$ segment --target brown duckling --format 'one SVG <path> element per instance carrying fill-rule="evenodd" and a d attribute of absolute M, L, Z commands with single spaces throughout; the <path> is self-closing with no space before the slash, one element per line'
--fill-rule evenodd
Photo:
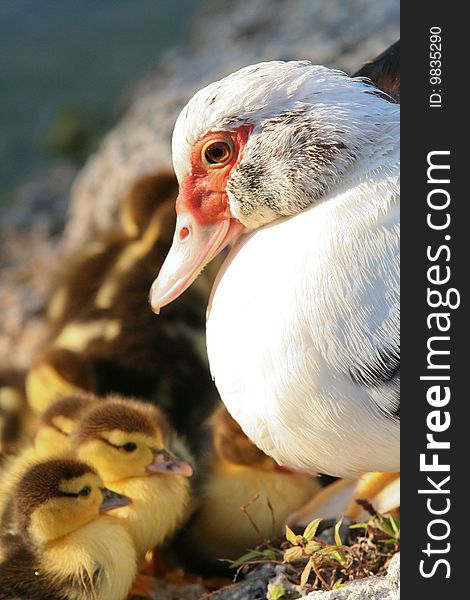
<path fill-rule="evenodd" d="M 0 600 L 88 600 L 125 600 L 136 572 L 136 555 L 130 535 L 120 521 L 103 513 L 129 504 L 130 499 L 106 489 L 101 479 L 91 467 L 79 461 L 67 459 L 52 459 L 32 465 L 24 474 L 15 488 L 13 507 L 14 518 L 20 534 L 8 548 L 5 558 L 0 564 Z"/>
<path fill-rule="evenodd" d="M 137 238 L 142 236 L 148 227 L 155 213 L 156 207 L 162 205 L 168 200 L 174 200 L 178 192 L 176 177 L 172 172 L 161 172 L 156 174 L 150 174 L 142 177 L 136 181 L 123 201 L 119 216 L 122 229 L 129 238 Z M 170 245 L 172 234 L 172 228 L 175 218 L 169 210 L 162 223 L 161 239 Z"/>
<path fill-rule="evenodd" d="M 78 392 L 58 399 L 41 415 L 33 442 L 33 445 L 36 455 L 41 458 L 58 455 L 64 453 L 71 452 L 73 447 L 71 440 L 72 435 L 82 414 L 91 404 L 102 402 L 100 398 L 92 394 L 83 392 Z"/>
<path fill-rule="evenodd" d="M 121 209 L 122 230 L 118 241 L 109 233 L 91 243 L 95 250 L 86 251 L 66 268 L 50 307 L 50 341 L 33 366 L 28 376 L 28 399 L 38 409 L 43 411 L 58 390 L 63 394 L 67 385 L 92 390 L 101 395 L 116 393 L 143 398 L 157 403 L 168 415 L 179 433 L 191 434 L 208 415 L 214 406 L 215 390 L 207 365 L 204 334 L 206 305 L 213 277 L 210 270 L 205 273 L 188 296 L 176 303 L 159 319 L 155 318 L 148 305 L 149 286 L 171 243 L 175 220 L 174 203 L 177 193 L 177 183 L 173 174 L 163 173 L 140 180 L 130 192 Z"/>
<path fill-rule="evenodd" d="M 175 531 L 185 518 L 189 499 L 189 488 L 188 477 L 193 473 L 190 464 L 171 453 L 171 434 L 168 422 L 156 407 L 134 400 L 112 397 L 100 404 L 93 404 L 83 415 L 73 437 L 77 456 L 94 467 L 101 476 L 109 488 L 132 498 L 132 505 L 117 511 L 115 515 L 126 523 L 134 541 L 139 564 L 144 562 L 146 552 L 160 545 Z"/>
<path fill-rule="evenodd" d="M 283 534 L 285 518 L 320 489 L 320 485 L 315 478 L 290 471 L 279 466 L 251 442 L 228 412 L 222 403 L 210 418 L 211 449 L 201 467 L 201 480 L 199 486 L 199 508 L 175 545 L 180 547 L 179 556 L 183 547 L 184 562 L 190 567 L 207 573 L 224 567 L 217 559 L 235 559 L 245 553 L 248 548 L 253 548 L 266 539 L 271 539 Z"/>
<path fill-rule="evenodd" d="M 71 436 L 82 411 L 93 402 L 98 401 L 96 397 L 82 393 L 65 397 L 53 403 L 45 413 L 40 417 L 33 439 L 18 455 L 9 457 L 5 462 L 2 472 L 2 484 L 0 490 L 0 545 L 5 545 L 12 535 L 16 534 L 12 519 L 11 507 L 13 490 L 17 480 L 36 462 L 50 458 L 72 453 Z"/>
<path fill-rule="evenodd" d="M 2 475 L 5 480 L 5 474 L 12 465 L 19 463 L 26 463 L 70 452 L 72 448 L 70 439 L 74 428 L 81 414 L 91 403 L 101 401 L 97 396 L 83 392 L 78 392 L 60 398 L 51 404 L 47 410 L 37 419 L 35 430 L 32 435 L 32 439 L 23 444 L 22 451 L 12 456 L 6 461 Z"/>
<path fill-rule="evenodd" d="M 26 389 L 29 406 L 38 414 L 44 413 L 57 399 L 86 391 L 91 393 L 96 387 L 96 380 L 92 364 L 85 358 L 78 353 L 67 349 L 50 346 L 45 349 L 34 361 L 26 378 Z"/>
<path fill-rule="evenodd" d="M 88 243 L 80 252 L 71 257 L 58 275 L 57 286 L 48 307 L 48 316 L 53 334 L 58 332 L 64 325 L 73 320 L 90 306 L 94 304 L 95 296 L 108 276 L 123 262 L 122 253 L 130 243 L 141 240 L 147 230 L 153 229 L 153 238 L 157 237 L 169 246 L 172 238 L 165 240 L 166 231 L 170 237 L 175 220 L 169 211 L 159 211 L 176 198 L 178 187 L 173 173 L 166 172 L 157 174 L 145 176 L 136 182 L 124 199 L 119 214 L 120 226 L 104 232 Z M 155 231 L 156 224 L 152 220 L 159 221 L 162 226 L 160 232 Z"/>

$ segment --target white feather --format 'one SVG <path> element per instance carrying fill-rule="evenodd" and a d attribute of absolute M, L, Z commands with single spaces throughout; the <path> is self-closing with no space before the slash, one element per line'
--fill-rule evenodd
<path fill-rule="evenodd" d="M 264 120 L 286 110 L 291 110 L 307 104 L 314 110 L 323 126 L 337 129 L 342 128 L 348 140 L 358 146 L 364 140 L 376 138 L 374 131 L 377 125 L 377 117 L 388 103 L 387 110 L 398 112 L 393 105 L 370 93 L 371 88 L 361 78 L 352 78 L 340 71 L 313 64 L 307 61 L 271 61 L 245 67 L 221 80 L 208 85 L 195 94 L 181 112 L 175 124 L 172 142 L 174 168 L 180 183 L 190 168 L 190 158 L 195 142 L 208 132 L 234 129 L 244 123 L 262 124 Z"/>
<path fill-rule="evenodd" d="M 207 344 L 212 373 L 225 405 L 251 439 L 282 465 L 349 477 L 363 471 L 395 471 L 399 469 L 399 424 L 391 415 L 396 403 L 387 386 L 363 386 L 350 375 L 358 367 L 376 363 L 382 349 L 398 347 L 399 165 L 399 107 L 381 98 L 363 80 L 306 62 L 264 63 L 247 67 L 199 91 L 178 117 L 173 136 L 173 162 L 180 182 L 191 169 L 191 155 L 195 142 L 209 131 L 228 131 L 247 123 L 254 125 L 238 166 L 231 174 L 226 186 L 232 214 L 254 233 L 242 236 L 219 273 L 208 313 Z M 243 187 L 242 165 L 262 166 L 255 184 L 270 186 L 267 202 L 256 204 L 256 187 Z M 303 122 L 312 138 L 310 155 L 306 136 L 300 135 Z M 296 211 L 296 216 L 278 219 Z"/>
<path fill-rule="evenodd" d="M 228 409 L 253 441 L 280 464 L 348 477 L 363 471 L 399 471 L 399 423 L 383 413 L 374 400 L 371 390 L 355 384 L 348 373 L 360 355 L 373 361 L 374 351 L 385 341 L 396 341 L 398 314 L 398 167 L 396 162 L 350 188 L 344 182 L 344 189 L 327 197 L 320 205 L 245 236 L 232 251 L 219 274 L 208 313 L 207 342 L 210 365 L 217 387 Z"/>

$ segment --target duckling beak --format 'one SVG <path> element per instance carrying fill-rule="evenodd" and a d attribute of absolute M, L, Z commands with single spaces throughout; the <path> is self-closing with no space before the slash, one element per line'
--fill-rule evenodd
<path fill-rule="evenodd" d="M 146 467 L 146 471 L 150 473 L 164 473 L 182 475 L 189 478 L 192 474 L 192 468 L 188 463 L 176 456 L 163 449 L 159 450 L 153 450 L 153 456 L 154 454 L 153 462 Z"/>
<path fill-rule="evenodd" d="M 99 508 L 100 514 L 105 513 L 116 508 L 126 506 L 132 503 L 131 498 L 108 489 L 109 488 L 101 488 L 103 495 L 103 501 Z"/>

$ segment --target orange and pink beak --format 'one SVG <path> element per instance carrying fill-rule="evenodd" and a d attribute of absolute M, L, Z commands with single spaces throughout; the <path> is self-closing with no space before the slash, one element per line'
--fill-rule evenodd
<path fill-rule="evenodd" d="M 237 166 L 241 158 L 241 154 L 253 126 L 244 125 L 230 133 L 210 133 L 196 144 L 191 159 L 191 172 L 184 177 L 176 203 L 177 223 L 172 245 L 158 276 L 152 286 L 150 293 L 150 301 L 153 312 L 159 313 L 162 307 L 170 303 L 183 293 L 193 282 L 209 262 L 218 254 L 239 234 L 243 231 L 244 227 L 231 213 L 226 188 L 228 178 L 233 168 Z M 218 139 L 222 136 L 229 138 L 234 152 L 224 164 L 214 166 L 204 164 L 200 154 L 212 139 Z"/>
<path fill-rule="evenodd" d="M 243 227 L 237 220 L 231 217 L 229 209 L 215 220 L 211 222 L 201 222 L 196 212 L 189 207 L 181 192 L 176 204 L 177 216 L 176 228 L 171 248 L 150 291 L 150 301 L 153 311 L 158 313 L 162 307 L 170 303 L 183 293 L 194 281 L 209 262 L 226 247 L 235 236 L 242 231 Z"/>

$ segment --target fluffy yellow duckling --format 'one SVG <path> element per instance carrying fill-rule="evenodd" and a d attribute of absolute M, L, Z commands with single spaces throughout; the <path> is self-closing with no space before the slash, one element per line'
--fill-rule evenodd
<path fill-rule="evenodd" d="M 191 548 L 190 552 L 184 559 L 188 566 L 205 571 L 217 566 L 217 560 L 222 558 L 235 559 L 264 540 L 283 534 L 285 518 L 321 488 L 316 479 L 281 468 L 251 442 L 221 403 L 211 418 L 211 450 L 205 467 L 200 469 L 203 474 L 198 496 L 200 506 L 190 523 L 181 534 L 180 548 Z M 244 512 L 242 506 L 249 513 L 252 523 Z"/>
<path fill-rule="evenodd" d="M 102 515 L 106 511 L 129 504 L 130 499 L 105 489 L 101 479 L 91 467 L 79 461 L 67 459 L 52 459 L 34 464 L 21 478 L 15 490 L 13 502 L 13 514 L 20 533 L 7 550 L 6 556 L 0 566 L 0 600 L 91 600 L 125 600 L 136 572 L 136 557 L 131 537 L 120 521 L 110 516 Z"/>
<path fill-rule="evenodd" d="M 36 414 L 42 414 L 57 400 L 63 397 L 78 394 L 83 391 L 90 392 L 94 391 L 96 387 L 96 379 L 93 367 L 86 358 L 77 353 L 67 349 L 50 346 L 45 349 L 34 361 L 26 377 L 26 392 L 29 406 Z"/>
<path fill-rule="evenodd" d="M 84 394 L 79 394 L 62 398 L 54 403 L 40 418 L 32 443 L 16 456 L 11 456 L 6 460 L 1 474 L 3 483 L 0 487 L 0 544 L 5 546 L 8 540 L 16 533 L 9 508 L 12 498 L 12 491 L 18 479 L 36 462 L 48 458 L 56 457 L 72 452 L 72 446 L 70 440 L 73 429 L 82 411 L 93 402 L 97 401 L 96 397 Z"/>
<path fill-rule="evenodd" d="M 147 552 L 162 543 L 183 521 L 189 498 L 189 484 L 187 478 L 193 473 L 189 464 L 168 451 L 170 433 L 167 421 L 156 407 L 134 400 L 125 400 L 112 396 L 100 404 L 94 404 L 83 414 L 74 435 L 77 456 L 94 467 L 101 476 L 109 488 L 132 498 L 132 505 L 115 512 L 116 517 L 123 519 L 126 523 L 134 541 L 137 553 L 138 563 L 143 563 Z"/>
<path fill-rule="evenodd" d="M 41 415 L 36 433 L 33 442 L 33 447 L 34 451 L 39 458 L 43 458 L 71 451 L 72 449 L 71 437 L 82 413 L 93 403 L 102 401 L 99 398 L 91 394 L 81 392 L 69 395 L 57 400 Z"/>
<path fill-rule="evenodd" d="M 41 416 L 37 422 L 35 431 L 31 440 L 18 455 L 9 457 L 5 463 L 2 473 L 3 483 L 0 498 L 5 490 L 5 482 L 10 476 L 14 479 L 19 473 L 22 465 L 27 465 L 31 462 L 71 452 L 71 435 L 80 415 L 91 403 L 99 401 L 97 397 L 90 394 L 78 393 L 61 398 L 53 403 Z"/>

